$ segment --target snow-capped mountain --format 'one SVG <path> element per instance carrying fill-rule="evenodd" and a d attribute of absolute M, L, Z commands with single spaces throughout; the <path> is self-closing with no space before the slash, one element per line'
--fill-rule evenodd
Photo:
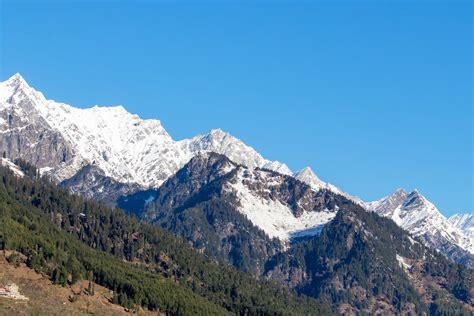
<path fill-rule="evenodd" d="M 16 74 L 6 81 L 0 84 L 0 146 L 6 149 L 7 156 L 13 158 L 21 157 L 35 163 L 44 172 L 52 174 L 60 182 L 73 176 L 86 165 L 93 165 L 103 171 L 105 175 L 118 182 L 137 184 L 145 188 L 158 186 L 198 153 L 211 151 L 227 155 L 234 161 L 252 168 L 261 167 L 287 174 L 293 174 L 285 164 L 264 159 L 259 153 L 236 138 L 218 129 L 212 131 L 207 134 L 179 141 L 173 140 L 158 120 L 143 120 L 127 111 L 121 106 L 79 109 L 66 104 L 48 100 L 39 92 L 30 87 L 20 75 Z M 54 143 L 57 148 L 51 148 L 49 143 Z"/>
<path fill-rule="evenodd" d="M 126 111 L 122 106 L 108 107 L 76 108 L 66 104 L 46 99 L 43 94 L 30 87 L 20 75 L 16 74 L 0 84 L 0 148 L 11 161 L 21 158 L 37 166 L 43 174 L 50 175 L 53 179 L 77 193 L 105 201 L 113 201 L 120 195 L 126 195 L 141 190 L 157 189 L 193 158 L 202 153 L 215 152 L 226 156 L 237 165 L 242 165 L 249 170 L 236 172 L 235 181 L 228 184 L 227 190 L 236 194 L 241 206 L 240 212 L 245 215 L 257 226 L 261 228 L 270 236 L 285 240 L 293 236 L 303 235 L 307 232 L 317 232 L 321 225 L 330 220 L 332 215 L 322 218 L 309 212 L 289 216 L 298 207 L 288 208 L 288 203 L 277 196 L 284 192 L 270 190 L 273 195 L 264 199 L 251 188 L 258 187 L 257 182 L 268 183 L 282 176 L 305 183 L 312 188 L 311 192 L 327 191 L 341 195 L 366 208 L 393 219 L 401 226 L 417 236 L 421 236 L 429 244 L 456 260 L 463 261 L 462 249 L 473 254 L 473 243 L 462 231 L 446 220 L 435 207 L 417 192 L 407 193 L 401 190 L 389 197 L 375 202 L 366 203 L 319 179 L 309 167 L 294 174 L 284 163 L 265 159 L 254 149 L 233 136 L 218 129 L 187 139 L 176 141 L 166 131 L 159 120 L 145 120 Z"/>
<path fill-rule="evenodd" d="M 459 261 L 466 261 L 470 265 L 474 264 L 472 255 L 474 255 L 474 244 L 471 239 L 464 235 L 462 231 L 456 227 L 445 217 L 441 214 L 437 208 L 416 190 L 409 193 L 402 189 L 398 189 L 392 194 L 378 201 L 366 203 L 368 209 L 393 220 L 401 227 L 413 234 L 414 236 L 419 237 L 428 245 L 436 249 L 450 257 Z M 471 255 L 466 257 L 466 254 L 461 249 Z"/>
<path fill-rule="evenodd" d="M 241 167 L 226 187 L 226 189 L 235 194 L 240 204 L 238 208 L 241 213 L 245 215 L 253 223 L 264 231 L 268 236 L 285 241 L 291 238 L 309 236 L 317 234 L 325 224 L 335 217 L 337 206 L 333 206 L 331 209 L 325 208 L 321 211 L 314 211 L 314 202 L 318 191 L 307 188 L 301 187 L 302 193 L 295 201 L 290 197 L 291 193 L 284 193 L 290 178 L 278 173 L 264 170 L 255 170 L 251 172 L 247 169 Z"/>
<path fill-rule="evenodd" d="M 343 196 L 357 204 L 363 207 L 367 206 L 358 196 L 353 196 L 341 190 L 341 189 L 330 183 L 325 182 L 319 179 L 319 178 L 313 171 L 310 167 L 305 167 L 293 175 L 295 178 L 307 184 L 315 190 L 325 189 L 335 193 Z"/>
<path fill-rule="evenodd" d="M 291 238 L 309 236 L 317 234 L 321 227 L 334 217 L 338 208 L 334 203 L 324 203 L 325 190 L 318 191 L 290 176 L 266 169 L 257 168 L 253 169 L 233 162 L 223 155 L 211 152 L 196 155 L 175 175 L 166 181 L 153 195 L 153 200 L 148 203 L 147 219 L 151 221 L 173 209 L 179 209 L 185 205 L 189 207 L 193 204 L 214 199 L 221 199 L 234 206 L 236 211 L 242 214 L 256 226 L 265 232 L 268 237 L 277 238 L 282 241 L 287 241 Z"/>
<path fill-rule="evenodd" d="M 316 190 L 318 190 L 326 187 L 327 185 L 326 183 L 320 180 L 310 167 L 307 167 L 295 173 L 295 178 L 309 185 Z"/>
<path fill-rule="evenodd" d="M 456 214 L 448 218 L 449 222 L 462 231 L 466 236 L 470 238 L 473 243 L 474 243 L 474 213 L 466 213 L 462 214 Z"/>

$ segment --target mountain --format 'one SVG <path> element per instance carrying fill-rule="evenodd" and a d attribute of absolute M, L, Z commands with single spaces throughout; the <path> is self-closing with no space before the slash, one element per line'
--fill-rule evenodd
<path fill-rule="evenodd" d="M 327 301 L 339 313 L 371 314 L 381 310 L 389 314 L 408 313 L 417 314 L 427 313 L 432 310 L 457 311 L 468 310 L 473 303 L 470 294 L 466 294 L 472 286 L 471 270 L 451 263 L 413 238 L 391 220 L 367 211 L 355 202 L 331 191 L 323 189 L 317 191 L 295 178 L 263 169 L 251 169 L 234 163 L 223 155 L 209 153 L 196 156 L 157 190 L 146 195 L 149 201 L 140 212 L 136 212 L 141 218 L 182 236 L 196 248 L 208 255 L 227 262 L 238 268 L 306 295 Z"/>
<path fill-rule="evenodd" d="M 0 256 L 6 252 L 8 262 L 28 267 L 47 277 L 56 285 L 71 286 L 82 280 L 92 281 L 108 289 L 111 302 L 135 310 L 141 306 L 157 313 L 174 315 L 332 315 L 331 309 L 317 300 L 303 296 L 241 272 L 206 257 L 193 249 L 184 241 L 155 226 L 148 225 L 130 216 L 126 216 L 123 211 L 74 195 L 58 187 L 45 178 L 40 178 L 29 172 L 29 168 L 20 168 L 26 176 L 20 177 L 7 168 L 0 166 Z M 46 310 L 38 310 L 34 314 L 44 314 Z M 93 295 L 94 291 L 89 288 L 87 292 Z M 83 313 L 77 308 L 78 315 Z"/>
<path fill-rule="evenodd" d="M 448 219 L 451 224 L 452 224 L 463 232 L 466 236 L 470 238 L 473 244 L 474 244 L 474 213 L 466 213 L 462 214 L 456 214 L 452 216 Z"/>
<path fill-rule="evenodd" d="M 412 237 L 392 220 L 381 217 L 374 212 L 368 212 L 358 204 L 342 195 L 326 189 L 316 190 L 293 177 L 262 169 L 251 169 L 233 162 L 225 156 L 213 153 L 207 153 L 196 156 L 157 190 L 143 195 L 149 200 L 140 211 L 132 212 L 143 219 L 184 237 L 197 249 L 210 256 L 229 263 L 242 270 L 303 294 L 320 299 L 332 305 L 337 313 L 372 314 L 381 310 L 389 314 L 410 313 L 414 314 L 470 311 L 473 302 L 469 290 L 472 286 L 472 271 L 460 265 L 453 264 Z M 130 195 L 125 200 L 137 201 L 135 195 Z"/>
<path fill-rule="evenodd" d="M 234 163 L 248 168 L 251 174 L 256 169 L 255 182 L 263 181 L 258 186 L 266 187 L 265 169 L 307 184 L 314 191 L 330 192 L 343 196 L 368 209 L 384 212 L 378 202 L 365 203 L 358 198 L 350 195 L 331 184 L 320 180 L 310 168 L 305 168 L 295 174 L 282 162 L 266 160 L 256 151 L 228 133 L 215 129 L 206 134 L 178 141 L 172 139 L 159 120 L 144 120 L 126 111 L 122 106 L 79 109 L 66 104 L 46 99 L 43 94 L 30 87 L 20 75 L 16 74 L 0 84 L 0 149 L 6 158 L 12 161 L 21 158 L 38 167 L 41 174 L 47 176 L 72 192 L 113 205 L 119 200 L 122 206 L 133 212 L 138 212 L 154 199 L 154 195 L 168 179 L 172 177 L 194 157 L 202 153 L 215 152 L 226 156 Z M 248 190 L 248 186 L 240 185 L 244 181 L 237 181 L 235 186 L 228 184 L 228 190 L 235 191 L 240 204 L 239 213 L 262 230 L 269 239 L 276 237 L 285 243 L 293 238 L 315 233 L 335 215 L 331 212 L 314 214 L 305 212 L 301 218 L 295 216 L 284 197 L 278 198 L 273 195 L 265 199 Z M 471 262 L 472 244 L 462 231 L 451 225 L 424 197 L 416 198 L 404 210 L 403 221 L 393 217 L 401 226 L 417 236 L 423 235 L 427 244 L 438 249 L 452 259 L 467 263 Z M 429 225 L 423 221 L 418 218 L 428 218 Z"/>
<path fill-rule="evenodd" d="M 321 180 L 308 167 L 294 174 L 282 163 L 269 161 L 234 137 L 220 130 L 180 141 L 173 140 L 157 120 L 142 120 L 119 107 L 80 109 L 46 99 L 17 75 L 0 84 L 0 144 L 6 168 L 0 168 L 3 181 L 0 185 L 0 247 L 26 255 L 25 263 L 49 276 L 55 282 L 65 284 L 92 271 L 98 284 L 114 290 L 114 301 L 125 306 L 141 305 L 153 310 L 159 308 L 173 315 L 185 310 L 203 314 L 231 312 L 241 314 L 314 314 L 330 305 L 336 313 L 371 314 L 382 310 L 389 314 L 456 314 L 473 312 L 473 280 L 469 239 L 442 216 L 430 202 L 416 191 L 409 193 L 399 189 L 394 195 L 378 201 L 366 203 Z M 127 216 L 122 210 L 84 199 L 72 193 L 119 206 L 134 216 Z M 466 266 L 453 264 L 433 250 L 437 251 Z M 39 171 L 17 157 L 39 166 Z"/>
<path fill-rule="evenodd" d="M 293 239 L 317 234 L 323 225 L 330 221 L 335 215 L 337 208 L 327 190 L 316 191 L 306 184 L 290 176 L 266 169 L 253 169 L 235 163 L 225 156 L 214 153 L 198 154 L 157 190 L 133 194 L 119 199 L 118 205 L 126 210 L 188 239 L 195 247 L 215 257 L 224 259 L 240 269 L 254 273 L 261 270 L 264 259 L 279 251 Z M 147 203 L 136 204 L 138 194 L 143 199 L 148 199 Z"/>
<path fill-rule="evenodd" d="M 59 183 L 60 186 L 68 189 L 73 193 L 80 195 L 84 197 L 94 199 L 106 203 L 110 205 L 114 205 L 118 198 L 125 195 L 142 190 L 141 186 L 135 183 L 122 183 L 117 181 L 110 177 L 106 176 L 103 170 L 94 165 L 86 165 L 70 178 L 64 180 Z"/>
<path fill-rule="evenodd" d="M 474 245 L 473 240 L 469 238 L 459 229 L 441 214 L 437 208 L 416 190 L 409 193 L 402 189 L 398 189 L 392 194 L 378 201 L 367 203 L 367 208 L 377 213 L 382 216 L 390 218 L 401 227 L 411 233 L 416 237 L 421 238 L 425 244 L 439 251 L 455 261 L 474 267 Z"/>
<path fill-rule="evenodd" d="M 119 183 L 133 183 L 145 188 L 156 187 L 173 174 L 198 152 L 205 151 L 212 151 L 225 154 L 238 163 L 244 164 L 251 168 L 260 167 L 276 170 L 283 173 L 292 174 L 287 166 L 278 162 L 266 160 L 252 148 L 244 144 L 239 140 L 220 130 L 213 130 L 207 134 L 180 141 L 174 141 L 158 120 L 142 120 L 136 115 L 128 113 L 122 106 L 110 107 L 95 107 L 84 109 L 75 108 L 69 105 L 48 100 L 39 92 L 30 87 L 20 75 L 16 74 L 0 85 L 0 128 L 2 132 L 0 136 L 0 146 L 11 160 L 21 157 L 37 165 L 43 173 L 49 173 L 60 182 L 72 177 L 85 166 L 92 165 L 101 170 L 104 175 Z"/>
<path fill-rule="evenodd" d="M 444 257 L 413 238 L 391 220 L 366 211 L 362 207 L 339 195 L 335 202 L 341 207 L 335 218 L 325 226 L 319 234 L 301 241 L 296 244 L 287 251 L 279 253 L 267 261 L 263 276 L 295 290 L 300 293 L 319 298 L 332 304 L 337 313 L 345 315 L 471 315 L 474 311 L 474 271 L 462 265 L 453 264 Z"/>
<path fill-rule="evenodd" d="M 317 191 L 323 189 L 331 191 L 337 194 L 342 195 L 351 200 L 355 203 L 365 207 L 365 203 L 359 198 L 351 195 L 343 191 L 334 185 L 320 180 L 310 167 L 305 167 L 293 175 L 295 178 L 307 184 Z"/>
<path fill-rule="evenodd" d="M 28 266 L 47 275 L 54 283 L 69 285 L 91 273 L 96 283 L 113 290 L 112 302 L 131 308 L 137 305 L 175 315 L 198 314 L 212 314 L 287 315 L 329 315 L 333 312 L 340 314 L 405 314 L 462 315 L 474 312 L 473 271 L 461 265 L 454 264 L 414 239 L 391 220 L 366 211 L 357 204 L 343 196 L 327 191 L 319 198 L 327 203 L 323 206 L 329 209 L 337 206 L 339 210 L 333 220 L 324 226 L 319 234 L 297 239 L 288 250 L 276 252 L 263 262 L 263 268 L 258 275 L 252 276 L 240 272 L 205 257 L 192 249 L 182 240 L 132 217 L 126 216 L 123 212 L 71 194 L 57 187 L 44 178 L 30 178 L 31 171 L 21 168 L 26 176 L 20 177 L 7 169 L 0 169 L 0 249 L 20 252 L 21 256 L 8 256 L 10 262 L 22 261 Z M 234 177 L 242 167 L 231 162 L 224 156 L 216 154 L 202 154 L 192 159 L 188 165 L 195 164 L 189 171 L 202 170 L 191 174 L 182 174 L 167 181 L 168 190 L 172 185 L 181 190 L 158 193 L 156 200 L 171 201 L 162 205 L 170 205 L 183 199 L 195 185 L 187 187 L 186 183 L 200 180 L 204 195 L 213 195 L 212 190 L 204 189 L 211 183 L 236 183 L 227 180 Z M 301 186 L 309 188 L 310 192 L 295 190 L 287 195 L 288 205 L 294 205 L 294 213 L 301 199 L 295 198 L 315 191 L 294 178 L 275 173 L 280 183 L 275 190 L 279 191 Z M 309 209 L 307 205 L 300 212 L 318 212 L 317 208 Z M 259 191 L 272 196 L 264 187 L 250 188 Z M 221 171 L 233 168 L 228 174 Z M 165 195 L 175 194 L 174 199 Z M 185 175 L 187 181 L 179 181 Z"/>

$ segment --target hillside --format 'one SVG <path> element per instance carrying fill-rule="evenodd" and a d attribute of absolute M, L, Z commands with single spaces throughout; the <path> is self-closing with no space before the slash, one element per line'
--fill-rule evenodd
<path fill-rule="evenodd" d="M 303 294 L 323 300 L 340 312 L 373 314 L 380 309 L 390 314 L 407 313 L 467 313 L 473 311 L 473 271 L 462 265 L 454 264 L 424 245 L 419 238 L 415 239 L 392 220 L 367 211 L 358 204 L 342 195 L 323 189 L 316 192 L 303 183 L 290 177 L 266 170 L 253 170 L 234 164 L 225 155 L 207 154 L 194 157 L 188 164 L 156 191 L 147 193 L 149 201 L 137 215 L 189 240 L 194 246 L 211 256 L 229 263 L 240 269 L 258 274 L 262 277 Z M 301 230 L 293 230 L 290 219 L 294 218 L 296 222 L 309 217 L 323 219 L 332 213 L 332 219 L 323 226 L 308 226 Z M 136 206 L 136 195 L 127 198 L 130 207 Z M 292 236 L 288 239 L 269 239 L 276 232 L 278 237 Z M 287 222 L 279 222 L 280 212 L 286 215 Z M 271 214 L 263 215 L 267 209 Z M 256 211 L 251 214 L 252 206 Z"/>
<path fill-rule="evenodd" d="M 55 315 L 82 315 L 86 314 L 107 315 L 130 315 L 134 314 L 143 315 L 155 315 L 157 314 L 143 309 L 135 310 L 128 310 L 111 302 L 112 295 L 110 290 L 97 284 L 94 284 L 94 295 L 90 295 L 86 292 L 89 285 L 88 280 L 81 280 L 71 286 L 65 286 L 54 284 L 45 276 L 28 267 L 24 263 L 18 264 L 10 263 L 5 259 L 10 256 L 12 252 L 6 252 L 4 257 L 3 250 L 0 254 L 0 284 L 5 284 L 12 282 L 19 286 L 21 294 L 26 296 L 29 301 L 20 301 L 9 298 L 4 298 L 0 297 L 0 315 L 36 315 L 40 314 Z"/>
<path fill-rule="evenodd" d="M 267 262 L 265 276 L 307 295 L 320 298 L 334 305 L 339 313 L 362 313 L 372 314 L 376 312 L 393 314 L 471 315 L 474 311 L 474 271 L 460 264 L 454 264 L 436 252 L 428 248 L 401 229 L 392 221 L 365 210 L 347 200 L 344 206 L 333 221 L 323 228 L 321 234 L 299 242 L 287 252 L 278 254 Z"/>
<path fill-rule="evenodd" d="M 226 310 L 232 313 L 311 314 L 326 314 L 331 312 L 312 298 L 297 297 L 286 291 L 266 283 L 260 283 L 251 277 L 206 259 L 181 240 L 152 226 L 140 223 L 122 212 L 72 195 L 43 179 L 32 180 L 27 177 L 19 178 L 6 168 L 0 168 L 0 248 L 19 251 L 26 256 L 28 266 L 49 276 L 54 283 L 68 284 L 92 272 L 97 283 L 114 290 L 113 302 L 129 307 L 141 305 L 150 309 L 165 311 L 170 314 L 227 314 Z M 36 174 L 26 170 L 25 174 Z"/>

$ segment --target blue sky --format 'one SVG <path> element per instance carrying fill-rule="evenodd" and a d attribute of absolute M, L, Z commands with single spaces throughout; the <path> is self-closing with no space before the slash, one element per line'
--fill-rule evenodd
<path fill-rule="evenodd" d="M 457 212 L 473 211 L 473 50 L 473 8 L 469 1 L 351 1 L 291 2 L 281 1 L 239 2 L 105 1 L 96 3 L 71 1 L 2 1 L 0 5 L 0 76 L 2 80 L 19 71 L 30 84 L 43 92 L 47 97 L 81 107 L 122 104 L 129 110 L 145 118 L 159 118 L 174 139 L 181 139 L 219 127 L 254 147 L 266 157 L 286 162 L 294 171 L 308 165 L 323 179 L 367 200 L 379 198 L 400 187 L 418 189 L 448 215 Z"/>

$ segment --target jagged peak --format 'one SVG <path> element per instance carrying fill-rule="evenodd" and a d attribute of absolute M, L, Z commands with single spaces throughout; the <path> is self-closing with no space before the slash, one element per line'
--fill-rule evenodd
<path fill-rule="evenodd" d="M 192 138 L 196 140 L 199 139 L 205 140 L 209 142 L 209 141 L 213 143 L 225 141 L 234 143 L 239 144 L 243 146 L 250 147 L 246 145 L 239 139 L 227 132 L 219 128 L 215 129 L 211 129 L 208 133 L 198 135 Z"/>
<path fill-rule="evenodd" d="M 304 168 L 300 170 L 295 173 L 295 176 L 302 174 L 315 175 L 313 171 L 310 167 L 304 167 Z"/>
<path fill-rule="evenodd" d="M 407 191 L 403 188 L 397 188 L 392 195 L 408 195 Z"/>
<path fill-rule="evenodd" d="M 11 87 L 19 88 L 17 87 L 24 86 L 29 87 L 28 83 L 26 81 L 22 76 L 20 73 L 15 73 L 15 74 L 5 81 L 3 82 Z"/>
<path fill-rule="evenodd" d="M 217 136 L 221 137 L 226 136 L 230 136 L 230 134 L 226 132 L 219 128 L 214 129 L 210 130 L 208 134 L 213 136 Z"/>
<path fill-rule="evenodd" d="M 319 187 L 324 184 L 314 172 L 310 167 L 305 167 L 294 174 L 294 177 L 299 180 L 306 183 L 311 186 L 320 188 Z"/>
<path fill-rule="evenodd" d="M 296 172 L 294 175 L 297 178 L 305 177 L 309 177 L 318 179 L 317 175 L 314 172 L 310 167 L 306 167 Z"/>
<path fill-rule="evenodd" d="M 426 198 L 422 195 L 420 193 L 417 189 L 414 189 L 407 195 L 406 200 L 404 204 L 410 204 L 414 202 L 415 201 L 419 201 L 419 203 L 423 203 L 427 202 Z"/>
<path fill-rule="evenodd" d="M 461 213 L 455 214 L 448 218 L 448 221 L 460 229 L 467 235 L 473 238 L 473 243 L 474 241 L 474 212 L 464 212 L 466 213 Z"/>
<path fill-rule="evenodd" d="M 269 169 L 282 174 L 291 176 L 294 174 L 293 173 L 289 167 L 285 164 L 278 161 L 270 161 L 263 165 L 264 170 L 265 169 Z"/>

